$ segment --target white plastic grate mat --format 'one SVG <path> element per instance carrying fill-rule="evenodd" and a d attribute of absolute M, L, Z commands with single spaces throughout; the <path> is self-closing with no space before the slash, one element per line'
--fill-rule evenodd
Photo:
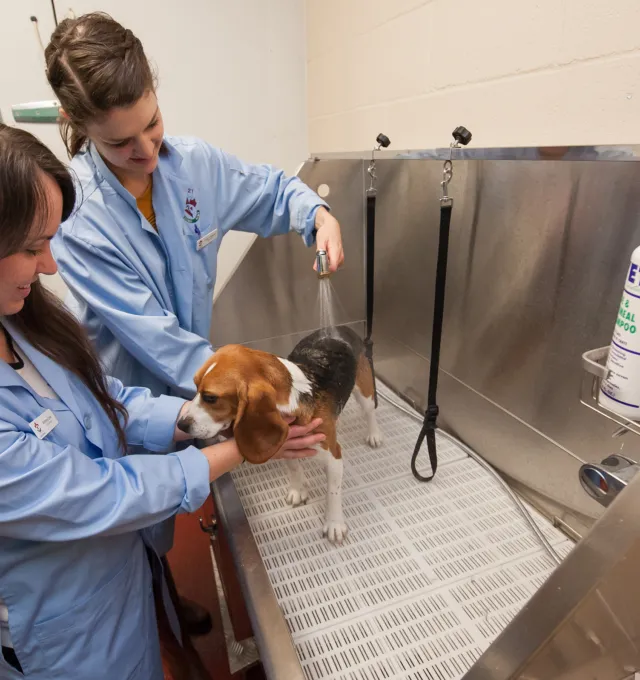
<path fill-rule="evenodd" d="M 410 472 L 410 459 L 421 424 L 381 399 L 377 413 L 386 441 L 380 449 L 373 450 L 365 444 L 366 421 L 352 399 L 340 419 L 339 434 L 344 460 L 343 508 L 350 533 L 342 547 L 334 547 L 321 535 L 326 487 L 325 470 L 313 460 L 302 463 L 309 486 L 308 504 L 292 509 L 285 502 L 289 482 L 285 465 L 280 460 L 261 466 L 243 466 L 232 474 L 280 606 L 284 612 L 303 668 L 308 679 L 377 680 L 391 678 L 450 680 L 461 677 L 552 572 L 554 565 L 499 484 L 458 446 L 438 436 L 439 468 L 435 480 L 427 484 L 416 482 Z M 533 511 L 546 537 L 561 555 L 566 555 L 574 544 Z M 426 442 L 420 457 L 423 472 L 429 471 Z"/>

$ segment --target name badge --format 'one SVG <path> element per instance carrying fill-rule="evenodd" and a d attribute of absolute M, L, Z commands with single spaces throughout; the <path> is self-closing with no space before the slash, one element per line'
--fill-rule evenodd
<path fill-rule="evenodd" d="M 58 420 L 51 410 L 48 409 L 37 418 L 30 423 L 30 427 L 39 439 L 42 439 L 48 435 L 58 424 Z"/>
<path fill-rule="evenodd" d="M 200 238 L 197 242 L 197 250 L 199 251 L 211 243 L 217 236 L 218 229 L 216 228 L 210 232 Z"/>

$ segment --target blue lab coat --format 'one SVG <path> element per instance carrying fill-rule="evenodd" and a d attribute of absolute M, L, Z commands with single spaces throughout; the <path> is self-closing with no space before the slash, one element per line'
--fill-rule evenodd
<path fill-rule="evenodd" d="M 209 468 L 205 456 L 195 447 L 164 455 L 122 455 L 113 426 L 86 386 L 76 377 L 31 347 L 6 319 L 2 321 L 12 335 L 19 351 L 27 355 L 60 399 L 41 398 L 10 366 L 0 360 L 0 596 L 8 607 L 11 640 L 26 676 L 35 680 L 163 680 L 149 564 L 144 544 L 157 552 L 152 535 L 145 529 L 179 512 L 195 511 L 209 495 Z M 166 451 L 171 445 L 176 419 L 183 401 L 174 397 L 153 398 L 148 389 L 124 388 L 118 380 L 109 379 L 110 393 L 127 407 L 130 417 L 126 432 L 128 443 L 153 452 Z M 49 408 L 55 414 L 59 424 L 40 441 L 28 425 Z M 0 657 L 0 678 L 14 680 L 25 678 Z"/>
<path fill-rule="evenodd" d="M 153 177 L 153 204 L 158 232 L 143 218 L 132 195 L 115 178 L 93 146 L 73 159 L 72 165 L 81 186 L 78 209 L 61 227 L 53 243 L 53 253 L 63 278 L 76 298 L 71 304 L 93 340 L 108 372 L 126 385 L 146 386 L 155 394 L 173 394 L 190 398 L 196 393 L 192 377 L 213 352 L 209 340 L 217 255 L 223 237 L 231 228 L 267 237 L 296 230 L 308 246 L 314 244 L 316 208 L 327 204 L 296 177 L 289 177 L 267 165 L 249 165 L 199 139 L 167 137 Z"/>

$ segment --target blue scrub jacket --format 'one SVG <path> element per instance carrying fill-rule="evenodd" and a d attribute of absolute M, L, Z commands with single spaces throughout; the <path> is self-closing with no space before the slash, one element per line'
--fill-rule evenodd
<path fill-rule="evenodd" d="M 319 206 L 329 206 L 301 181 L 267 165 L 250 165 L 196 138 L 167 137 L 153 177 L 153 202 L 157 233 L 138 209 L 134 198 L 113 175 L 93 146 L 74 157 L 71 165 L 78 177 L 80 188 L 77 209 L 60 229 L 51 246 L 62 277 L 73 293 L 72 308 L 88 331 L 104 363 L 106 371 L 127 385 L 148 387 L 155 395 L 170 394 L 191 398 L 196 393 L 192 377 L 213 352 L 209 339 L 218 250 L 225 234 L 232 229 L 255 233 L 263 237 L 297 231 L 309 247 L 315 242 L 315 215 Z"/>
<path fill-rule="evenodd" d="M 149 564 L 145 545 L 158 553 L 150 527 L 180 512 L 192 512 L 202 505 L 209 493 L 209 466 L 202 452 L 193 447 L 164 455 L 157 454 L 170 448 L 176 419 L 184 400 L 168 396 L 154 398 L 147 388 L 125 388 L 117 379 L 109 379 L 110 393 L 127 407 L 130 416 L 126 432 L 128 444 L 153 453 L 123 456 L 114 428 L 93 395 L 79 379 L 33 348 L 6 319 L 2 319 L 21 353 L 26 354 L 60 399 L 41 398 L 10 366 L 0 360 L 0 596 L 8 607 L 11 639 L 25 675 L 19 674 L 0 657 L 0 678 L 16 680 L 26 677 L 36 680 L 163 680 Z M 29 425 L 47 410 L 52 410 L 59 424 L 41 440 Z"/>

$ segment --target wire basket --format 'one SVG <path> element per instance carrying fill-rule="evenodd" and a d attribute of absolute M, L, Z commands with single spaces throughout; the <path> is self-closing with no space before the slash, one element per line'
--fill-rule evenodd
<path fill-rule="evenodd" d="M 621 426 L 614 436 L 628 431 L 640 436 L 640 423 L 632 422 L 598 403 L 598 399 L 602 381 L 608 377 L 609 371 L 606 366 L 609 352 L 609 346 L 586 351 L 582 356 L 582 365 L 583 371 L 581 385 L 580 400 L 582 404 Z"/>

